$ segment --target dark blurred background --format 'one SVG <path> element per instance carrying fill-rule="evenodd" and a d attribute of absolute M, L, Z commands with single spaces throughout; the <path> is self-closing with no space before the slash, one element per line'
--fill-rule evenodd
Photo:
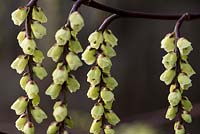
<path fill-rule="evenodd" d="M 112 74 L 119 81 L 119 86 L 114 91 L 116 100 L 114 104 L 114 110 L 121 118 L 121 124 L 117 126 L 117 134 L 173 134 L 173 124 L 164 119 L 165 113 L 168 106 L 167 96 L 169 91 L 167 86 L 159 80 L 159 76 L 165 70 L 161 63 L 162 57 L 165 53 L 160 47 L 160 41 L 168 32 L 172 32 L 176 21 L 136 19 L 118 19 L 110 27 L 119 40 L 119 44 L 116 48 L 117 53 L 117 57 L 113 58 L 113 63 Z M 21 76 L 10 68 L 10 64 L 21 51 L 17 42 L 16 37 L 21 28 L 13 25 L 10 18 L 11 12 L 20 6 L 25 5 L 28 0 L 1 0 L 0 4 L 0 86 L 1 92 L 0 99 L 0 130 L 10 134 L 14 134 L 18 133 L 14 123 L 17 118 L 14 111 L 10 110 L 10 105 L 20 96 L 24 94 L 18 83 Z M 192 101 L 194 105 L 193 115 L 193 124 L 185 126 L 190 134 L 199 134 L 200 130 L 200 81 L 200 63 L 199 59 L 200 55 L 200 27 L 200 20 L 196 20 L 191 22 L 185 22 L 181 29 L 181 35 L 189 39 L 193 44 L 194 50 L 190 56 L 190 62 L 197 74 L 192 78 L 193 82 L 193 86 L 186 94 Z M 200 12 L 200 0 L 156 0 L 152 1 L 148 0 L 99 0 L 97 1 L 111 6 L 129 10 L 142 11 L 156 13 L 169 13 Z M 86 81 L 86 77 L 89 67 L 85 65 L 75 73 L 81 84 L 81 89 L 76 94 L 68 95 L 68 103 L 71 110 L 70 113 L 74 119 L 76 124 L 74 129 L 70 130 L 72 134 L 87 134 L 91 121 L 90 110 L 95 102 L 88 99 L 86 95 L 89 85 Z M 69 0 L 39 0 L 39 5 L 43 8 L 47 15 L 48 19 L 46 26 L 48 30 L 48 35 L 38 42 L 38 46 L 45 54 L 54 43 L 54 35 L 57 29 L 62 26 L 67 18 L 68 14 L 73 3 Z M 84 48 L 88 45 L 87 40 L 89 34 L 94 31 L 109 14 L 98 10 L 82 6 L 80 10 L 85 20 L 85 27 L 78 36 Z M 48 125 L 53 119 L 51 115 L 53 102 L 50 97 L 44 95 L 45 90 L 51 82 L 51 73 L 55 66 L 55 64 L 50 58 L 46 58 L 43 65 L 48 69 L 49 77 L 42 81 L 38 81 L 40 88 L 40 94 L 42 97 L 41 106 L 48 113 L 49 117 L 42 125 L 36 125 L 37 129 L 36 134 L 44 134 Z"/>

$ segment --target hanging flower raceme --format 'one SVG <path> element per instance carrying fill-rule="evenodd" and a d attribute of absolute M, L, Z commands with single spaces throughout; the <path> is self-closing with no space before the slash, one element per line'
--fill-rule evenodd
<path fill-rule="evenodd" d="M 166 70 L 161 74 L 160 79 L 162 81 L 167 85 L 170 85 L 170 92 L 168 96 L 168 100 L 170 105 L 166 113 L 166 119 L 173 120 L 176 116 L 180 116 L 180 119 L 177 120 L 174 126 L 175 134 L 185 134 L 184 122 L 189 123 L 193 122 L 192 121 L 191 115 L 190 113 L 192 109 L 192 104 L 189 99 L 185 96 L 183 95 L 184 91 L 188 90 L 192 85 L 190 77 L 195 74 L 195 72 L 191 66 L 188 61 L 188 56 L 192 50 L 191 42 L 184 38 L 177 38 L 175 37 L 175 33 L 170 33 L 165 36 L 165 37 L 161 42 L 161 48 L 163 48 L 167 53 L 163 58 L 162 62 Z"/>
<path fill-rule="evenodd" d="M 11 15 L 14 24 L 20 26 L 25 20 L 25 30 L 18 33 L 17 39 L 20 47 L 21 47 L 24 54 L 19 55 L 11 64 L 11 68 L 16 70 L 20 74 L 24 72 L 27 67 L 28 71 L 24 73 L 24 74 L 20 80 L 20 85 L 22 89 L 26 92 L 26 96 L 19 97 L 16 101 L 12 104 L 11 109 L 15 110 L 16 114 L 20 116 L 16 121 L 16 128 L 26 134 L 34 134 L 35 132 L 34 124 L 30 121 L 32 117 L 37 123 L 41 123 L 47 116 L 43 110 L 39 107 L 40 99 L 39 92 L 39 88 L 37 84 L 33 79 L 33 74 L 41 80 L 47 76 L 47 73 L 45 69 L 42 65 L 42 62 L 44 58 L 42 51 L 39 50 L 36 44 L 35 39 L 41 39 L 46 33 L 46 28 L 41 24 L 47 22 L 47 18 L 43 12 L 42 8 L 38 7 L 36 2 L 36 0 L 34 4 L 28 5 L 24 7 L 21 7 L 14 11 Z"/>
<path fill-rule="evenodd" d="M 64 98 L 62 101 L 56 101 L 56 102 L 53 109 L 53 115 L 55 119 L 55 122 L 52 122 L 48 128 L 47 133 L 48 134 L 53 134 L 59 132 L 63 133 L 65 131 L 65 125 L 69 128 L 71 128 L 73 124 L 68 112 L 66 98 L 65 98 L 67 90 L 73 93 L 80 89 L 80 85 L 78 81 L 75 76 L 71 74 L 71 71 L 77 70 L 81 65 L 82 67 L 82 63 L 78 55 L 79 53 L 83 51 L 82 47 L 77 37 L 78 32 L 82 29 L 84 25 L 84 21 L 82 17 L 78 11 L 73 11 L 69 16 L 69 20 L 67 24 L 56 32 L 55 37 L 56 42 L 49 50 L 47 54 L 48 57 L 51 57 L 54 62 L 57 62 L 57 66 L 55 70 L 54 70 L 52 74 L 53 80 L 52 84 L 48 87 L 46 91 L 46 95 L 49 95 L 53 100 L 58 98 L 60 96 L 59 95 L 63 94 Z"/>
<path fill-rule="evenodd" d="M 112 65 L 111 58 L 117 55 L 113 48 L 117 45 L 117 39 L 110 30 L 105 30 L 104 32 L 100 31 L 96 31 L 91 34 L 88 39 L 88 40 L 90 44 L 85 50 L 82 54 L 82 59 L 86 64 L 91 65 L 96 62 L 96 65 L 95 65 L 91 68 L 87 74 L 87 80 L 90 84 L 91 85 L 89 89 L 87 94 L 88 98 L 92 99 L 93 100 L 97 100 L 97 102 L 93 107 L 91 111 L 92 118 L 94 119 L 90 129 L 90 133 L 94 134 L 98 134 L 103 130 L 105 134 L 113 134 L 115 133 L 112 127 L 119 123 L 120 119 L 119 118 L 112 110 L 112 104 L 115 98 L 114 97 L 113 91 L 118 85 L 118 84 L 114 77 L 111 76 L 110 72 Z"/>

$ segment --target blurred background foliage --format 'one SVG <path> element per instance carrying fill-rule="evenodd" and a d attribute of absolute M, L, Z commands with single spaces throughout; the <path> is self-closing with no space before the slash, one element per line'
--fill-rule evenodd
<path fill-rule="evenodd" d="M 159 77 L 164 69 L 161 63 L 161 59 L 165 52 L 160 49 L 160 41 L 168 32 L 172 32 L 176 21 L 153 20 L 137 19 L 118 19 L 110 27 L 119 39 L 119 44 L 116 50 L 118 55 L 113 60 L 113 65 L 112 74 L 118 80 L 119 85 L 115 92 L 115 96 L 116 100 L 114 104 L 114 110 L 118 113 L 121 118 L 121 123 L 117 128 L 117 134 L 173 134 L 173 124 L 164 119 L 165 112 L 168 106 L 167 95 L 168 97 L 168 88 L 163 83 L 159 81 Z M 17 132 L 14 123 L 17 118 L 14 112 L 10 110 L 10 106 L 15 99 L 25 93 L 20 89 L 19 82 L 20 76 L 15 71 L 10 69 L 10 65 L 16 56 L 22 53 L 17 42 L 16 37 L 21 28 L 14 26 L 10 19 L 11 12 L 21 5 L 25 5 L 29 0 L 0 0 L 0 82 L 1 86 L 0 105 L 0 130 L 10 134 L 16 134 Z M 131 10 L 158 13 L 169 13 L 200 12 L 200 0 L 156 0 L 152 1 L 146 0 L 99 0 L 97 1 L 115 7 Z M 195 105 L 193 112 L 194 120 L 192 124 L 187 126 L 188 133 L 199 134 L 200 130 L 199 123 L 200 125 L 200 89 L 199 91 L 200 83 L 200 64 L 199 60 L 200 54 L 199 38 L 200 32 L 200 20 L 196 20 L 191 22 L 185 22 L 181 30 L 181 35 L 189 39 L 193 44 L 194 50 L 190 57 L 190 61 L 197 73 L 193 78 L 193 87 L 186 93 Z M 86 134 L 91 123 L 90 110 L 92 106 L 95 102 L 87 99 L 86 95 L 89 85 L 86 81 L 86 74 L 89 69 L 86 65 L 76 72 L 77 77 L 81 83 L 81 88 L 79 92 L 72 95 L 68 95 L 68 101 L 72 116 L 75 121 L 75 128 L 70 131 L 74 134 Z M 57 29 L 63 25 L 73 4 L 71 0 L 39 0 L 39 5 L 43 8 L 47 15 L 48 19 L 46 26 L 48 30 L 48 34 L 45 38 L 38 42 L 38 47 L 42 49 L 45 54 L 54 43 L 54 35 Z M 80 10 L 85 20 L 85 27 L 78 36 L 84 48 L 88 45 L 87 40 L 88 35 L 95 30 L 109 13 L 107 13 L 83 6 Z M 48 120 L 44 121 L 43 125 L 36 125 L 37 129 L 37 134 L 45 134 L 45 130 L 52 119 L 51 115 L 53 102 L 49 97 L 44 95 L 44 92 L 51 82 L 51 73 L 55 66 L 50 58 L 46 58 L 44 65 L 48 70 L 50 76 L 42 81 L 38 81 L 40 88 L 40 93 L 42 97 L 41 107 L 45 109 L 49 116 Z"/>

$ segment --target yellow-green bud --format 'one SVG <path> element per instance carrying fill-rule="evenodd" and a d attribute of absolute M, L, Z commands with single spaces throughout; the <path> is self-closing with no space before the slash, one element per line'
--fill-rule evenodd
<path fill-rule="evenodd" d="M 56 108 L 59 106 L 63 105 L 63 102 L 62 101 L 58 101 L 54 104 L 53 109 L 54 111 L 55 109 Z"/>
<path fill-rule="evenodd" d="M 52 83 L 47 89 L 45 93 L 47 95 L 51 96 L 51 99 L 56 99 L 59 95 L 62 88 L 62 86 L 58 84 Z"/>
<path fill-rule="evenodd" d="M 34 98 L 38 95 L 39 91 L 39 89 L 36 83 L 34 83 L 36 82 L 31 80 L 29 81 L 28 82 L 25 87 L 25 90 L 27 94 L 29 99 L 33 99 Z"/>
<path fill-rule="evenodd" d="M 93 118 L 97 120 L 101 119 L 102 115 L 103 117 L 104 112 L 104 108 L 102 104 L 103 103 L 98 103 L 96 104 L 95 104 L 91 110 L 91 114 Z"/>
<path fill-rule="evenodd" d="M 112 100 L 108 102 L 104 102 L 104 108 L 110 110 L 112 109 L 112 105 L 114 100 Z"/>
<path fill-rule="evenodd" d="M 47 18 L 45 14 L 42 9 L 42 8 L 34 6 L 33 8 L 32 15 L 32 19 L 35 20 L 36 20 L 42 23 L 46 23 L 47 22 Z"/>
<path fill-rule="evenodd" d="M 16 114 L 19 115 L 23 114 L 25 111 L 28 104 L 28 98 L 23 96 L 21 97 L 20 97 L 12 104 L 11 109 L 14 110 L 15 110 Z"/>
<path fill-rule="evenodd" d="M 171 52 L 167 54 L 166 54 L 163 58 L 162 62 L 165 68 L 167 69 L 171 69 L 176 65 L 177 57 L 176 53 L 175 52 Z"/>
<path fill-rule="evenodd" d="M 181 70 L 181 71 L 185 73 L 190 77 L 195 74 L 196 74 L 194 70 L 193 69 L 190 64 L 186 63 L 182 63 L 180 64 Z"/>
<path fill-rule="evenodd" d="M 161 48 L 162 48 L 167 52 L 171 52 L 175 50 L 175 38 L 174 33 L 171 33 L 167 34 L 164 38 L 163 40 L 162 38 L 161 44 Z"/>
<path fill-rule="evenodd" d="M 63 52 L 63 46 L 60 46 L 56 44 L 52 46 L 49 50 L 47 54 L 48 57 L 52 58 L 53 61 L 56 62 L 58 61 L 60 57 Z"/>
<path fill-rule="evenodd" d="M 21 44 L 23 40 L 24 40 L 26 36 L 26 32 L 24 31 L 20 31 L 18 35 L 17 36 L 18 43 Z"/>
<path fill-rule="evenodd" d="M 103 37 L 102 32 L 98 31 L 96 31 L 91 34 L 90 35 L 88 39 L 89 42 L 91 47 L 97 49 L 98 49 L 103 42 Z"/>
<path fill-rule="evenodd" d="M 17 73 L 21 74 L 23 72 L 27 65 L 29 58 L 29 57 L 24 55 L 20 55 L 12 62 L 11 67 L 12 69 L 16 69 Z"/>
<path fill-rule="evenodd" d="M 31 108 L 31 112 L 32 116 L 37 123 L 43 123 L 41 122 L 45 119 L 47 119 L 47 115 L 46 114 L 41 108 L 37 106 L 38 107 L 34 107 L 32 110 Z"/>
<path fill-rule="evenodd" d="M 177 88 L 177 90 L 173 92 L 170 92 L 169 96 L 168 94 L 168 100 L 171 106 L 177 106 L 181 100 L 182 98 L 182 96 L 179 90 Z"/>
<path fill-rule="evenodd" d="M 27 122 L 27 115 L 25 114 L 23 114 L 16 120 L 15 125 L 17 129 L 22 131 L 24 127 L 26 122 Z"/>
<path fill-rule="evenodd" d="M 68 128 L 72 128 L 74 125 L 73 121 L 70 116 L 67 116 L 64 121 L 66 125 Z"/>
<path fill-rule="evenodd" d="M 160 79 L 161 81 L 165 82 L 166 85 L 169 85 L 172 81 L 174 78 L 176 74 L 175 70 L 168 69 L 166 70 L 161 74 Z"/>
<path fill-rule="evenodd" d="M 52 75 L 54 83 L 56 84 L 60 84 L 61 85 L 67 80 L 68 76 L 68 69 L 67 71 L 66 66 L 61 63 L 59 63 L 58 62 L 57 67 L 53 72 Z"/>
<path fill-rule="evenodd" d="M 33 71 L 36 76 L 41 80 L 43 79 L 48 75 L 46 69 L 40 65 L 37 65 L 33 67 Z"/>
<path fill-rule="evenodd" d="M 185 96 L 183 96 L 181 101 L 182 107 L 183 109 L 189 112 L 191 111 L 193 107 L 191 101 Z"/>
<path fill-rule="evenodd" d="M 114 94 L 112 92 L 105 88 L 104 87 L 101 91 L 100 95 L 104 102 L 106 103 L 111 101 L 114 100 Z"/>
<path fill-rule="evenodd" d="M 90 87 L 87 93 L 87 97 L 93 99 L 91 100 L 95 100 L 99 97 L 99 93 L 100 87 L 99 86 L 90 86 Z"/>
<path fill-rule="evenodd" d="M 104 129 L 105 134 L 115 134 L 114 128 L 113 130 L 110 125 L 106 125 Z"/>
<path fill-rule="evenodd" d="M 58 106 L 54 109 L 53 114 L 54 117 L 57 122 L 62 122 L 66 117 L 68 113 L 66 105 L 62 104 L 63 105 Z"/>
<path fill-rule="evenodd" d="M 101 77 L 101 71 L 98 66 L 94 66 L 94 68 L 93 66 L 87 74 L 87 81 L 93 86 L 94 86 L 100 83 Z"/>
<path fill-rule="evenodd" d="M 34 126 L 32 122 L 27 122 L 24 127 L 23 130 L 24 133 L 27 134 L 35 134 L 35 130 Z"/>
<path fill-rule="evenodd" d="M 78 31 L 71 30 L 71 36 L 74 36 L 72 37 L 77 38 Z M 66 25 L 65 25 L 65 26 L 69 27 Z"/>
<path fill-rule="evenodd" d="M 89 46 L 88 46 L 82 54 L 82 60 L 88 65 L 92 65 L 96 60 L 96 55 L 95 57 L 96 53 L 96 50 L 92 48 Z"/>
<path fill-rule="evenodd" d="M 184 73 L 180 73 L 178 76 L 178 81 L 180 85 L 181 88 L 185 90 L 186 90 L 190 87 L 192 86 L 191 79 Z"/>
<path fill-rule="evenodd" d="M 105 86 L 111 90 L 113 90 L 118 86 L 118 82 L 116 81 L 114 77 L 109 76 L 107 77 L 103 77 L 103 82 L 107 85 Z"/>
<path fill-rule="evenodd" d="M 52 122 L 49 126 L 47 130 L 47 134 L 56 134 L 59 129 L 59 127 L 57 122 Z"/>
<path fill-rule="evenodd" d="M 76 70 L 81 66 L 83 65 L 79 57 L 77 57 L 79 56 L 73 53 L 74 52 L 69 52 L 66 56 L 66 60 L 69 66 L 70 70 Z"/>
<path fill-rule="evenodd" d="M 29 11 L 27 7 L 21 7 L 19 8 L 13 12 L 12 13 L 11 15 L 12 19 L 13 23 L 14 21 L 14 24 L 19 26 L 23 23 L 27 16 L 28 12 Z"/>
<path fill-rule="evenodd" d="M 95 134 L 100 134 L 102 125 L 102 120 L 93 120 L 92 124 L 90 128 L 90 133 Z"/>
<path fill-rule="evenodd" d="M 37 21 L 33 21 L 33 23 L 31 25 L 31 29 L 35 38 L 38 39 L 42 39 L 45 34 L 46 36 L 46 31 L 47 31 L 45 27 L 40 23 Z"/>
<path fill-rule="evenodd" d="M 115 126 L 115 125 L 119 123 L 120 121 L 119 117 L 111 110 L 110 111 L 105 113 L 105 117 L 110 124 Z"/>
<path fill-rule="evenodd" d="M 97 63 L 99 67 L 103 69 L 104 72 L 105 70 L 107 74 L 108 73 L 110 72 L 111 65 L 112 67 L 112 63 L 110 59 L 111 58 L 109 58 L 104 55 L 100 54 L 97 59 Z"/>
<path fill-rule="evenodd" d="M 114 49 L 112 48 L 114 47 L 112 47 L 108 44 L 104 45 L 101 45 L 101 50 L 102 50 L 104 55 L 110 58 L 114 57 L 115 55 L 116 57 L 116 53 Z"/>
<path fill-rule="evenodd" d="M 36 44 L 34 40 L 32 39 L 30 39 L 26 37 L 22 42 L 20 45 L 24 53 L 29 55 L 33 55 L 36 48 Z"/>
<path fill-rule="evenodd" d="M 186 111 L 183 111 L 183 113 L 181 115 L 182 118 L 185 122 L 190 123 L 192 122 L 192 118 L 190 114 Z"/>
<path fill-rule="evenodd" d="M 183 125 L 178 121 L 174 124 L 174 126 L 175 134 L 185 134 L 185 129 Z"/>
<path fill-rule="evenodd" d="M 69 40 L 69 44 L 68 44 L 69 46 L 69 50 L 77 54 L 81 52 L 83 52 L 82 46 L 81 45 L 78 39 L 73 39 Z"/>
<path fill-rule="evenodd" d="M 33 61 L 37 63 L 42 63 L 43 59 L 44 61 L 44 56 L 42 52 L 43 51 L 41 51 L 38 49 L 37 48 L 34 52 L 33 57 Z"/>
<path fill-rule="evenodd" d="M 68 41 L 70 40 L 71 36 L 71 34 L 69 28 L 61 28 L 56 32 L 55 36 L 55 39 L 58 45 L 60 45 L 64 46 L 67 42 Z"/>
<path fill-rule="evenodd" d="M 113 34 L 111 30 L 105 30 L 103 34 L 104 40 L 104 41 L 113 47 L 117 45 L 118 40 L 114 34 Z"/>
<path fill-rule="evenodd" d="M 70 26 L 73 30 L 74 31 L 78 32 L 82 29 L 84 25 L 84 21 L 80 13 L 76 11 L 72 13 L 69 15 Z"/>
<path fill-rule="evenodd" d="M 178 111 L 178 107 L 169 106 L 165 116 L 166 119 L 173 120 L 175 118 Z"/>
<path fill-rule="evenodd" d="M 187 39 L 183 38 L 179 38 L 177 42 L 177 47 L 178 47 L 181 54 L 182 55 L 189 55 L 189 54 L 193 49 L 191 45 L 191 41 L 190 43 Z"/>
<path fill-rule="evenodd" d="M 22 89 L 25 89 L 25 87 L 30 78 L 30 77 L 29 73 L 25 73 L 21 79 L 20 80 L 20 85 Z"/>
<path fill-rule="evenodd" d="M 67 79 L 67 86 L 69 90 L 71 93 L 76 92 L 79 88 L 80 90 L 80 85 L 78 81 L 77 80 L 74 75 L 70 75 Z"/>
<path fill-rule="evenodd" d="M 34 106 L 38 106 L 40 102 L 40 96 L 37 94 L 32 100 L 32 105 Z"/>

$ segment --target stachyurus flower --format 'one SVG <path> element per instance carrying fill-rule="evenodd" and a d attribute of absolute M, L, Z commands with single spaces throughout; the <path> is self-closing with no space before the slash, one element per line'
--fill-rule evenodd
<path fill-rule="evenodd" d="M 188 56 L 193 49 L 190 42 L 186 39 L 182 37 L 182 38 L 176 37 L 178 36 L 174 33 L 170 33 L 172 34 L 167 34 L 163 40 L 161 42 L 161 48 L 163 48 L 167 53 L 163 58 L 162 62 L 166 70 L 161 74 L 160 79 L 161 81 L 165 82 L 166 85 L 170 85 L 170 92 L 168 96 L 168 99 L 170 106 L 169 106 L 165 116 L 166 119 L 172 120 L 176 118 L 176 116 L 179 116 L 178 121 L 177 120 L 174 126 L 174 128 L 175 134 L 185 134 L 185 129 L 183 125 L 184 122 L 188 123 L 192 123 L 192 118 L 190 114 L 190 112 L 192 109 L 192 104 L 189 99 L 185 96 L 183 96 L 184 90 L 188 90 L 192 85 L 192 82 L 190 77 L 195 74 L 195 72 L 191 66 L 188 61 Z"/>
<path fill-rule="evenodd" d="M 54 70 L 52 74 L 53 82 L 47 89 L 45 93 L 45 94 L 50 96 L 52 98 L 50 99 L 55 99 L 59 98 L 60 95 L 64 96 L 64 100 L 56 102 L 53 109 L 53 115 L 56 122 L 54 122 L 49 126 L 47 130 L 47 134 L 53 134 L 57 132 L 57 130 L 62 130 L 62 133 L 68 133 L 65 129 L 65 127 L 71 128 L 72 126 L 72 121 L 69 115 L 67 107 L 66 92 L 69 91 L 73 93 L 80 89 L 80 85 L 78 81 L 75 77 L 75 76 L 71 74 L 71 72 L 76 70 L 83 65 L 78 55 L 80 53 L 83 51 L 81 44 L 78 39 L 77 36 L 78 32 L 82 29 L 84 25 L 84 21 L 82 17 L 78 11 L 71 11 L 67 22 L 64 26 L 57 30 L 55 34 L 55 39 L 56 43 L 50 48 L 47 54 L 47 56 L 51 58 L 55 62 L 57 62 L 57 66 L 55 70 Z M 63 124 L 65 125 L 60 125 Z"/>
<path fill-rule="evenodd" d="M 34 79 L 34 75 L 40 79 L 44 79 L 47 75 L 46 69 L 42 66 L 42 62 L 44 58 L 42 51 L 40 51 L 34 39 L 41 39 L 46 33 L 46 28 L 41 24 L 47 22 L 47 18 L 44 13 L 42 9 L 37 5 L 37 0 L 31 4 L 29 2 L 25 7 L 21 7 L 14 11 L 11 15 L 13 21 L 15 25 L 21 25 L 25 21 L 25 28 L 17 34 L 17 39 L 20 47 L 21 47 L 24 54 L 19 55 L 11 64 L 11 68 L 16 70 L 20 74 L 24 72 L 26 68 L 28 72 L 25 72 L 20 80 L 20 85 L 22 89 L 26 92 L 26 97 L 20 97 L 12 104 L 11 109 L 15 110 L 16 114 L 20 116 L 15 123 L 17 129 L 21 131 L 26 134 L 34 134 L 35 132 L 34 123 L 30 122 L 33 117 L 37 123 L 41 123 L 47 117 L 44 111 L 39 107 L 40 99 L 39 92 L 39 88 Z"/>
<path fill-rule="evenodd" d="M 91 114 L 93 119 L 94 119 L 92 124 L 90 128 L 90 133 L 97 134 L 103 131 L 107 134 L 113 134 L 116 132 L 110 127 L 114 126 L 119 123 L 120 119 L 119 118 L 112 110 L 112 105 L 115 99 L 114 100 L 114 95 L 112 91 L 118 86 L 118 82 L 116 81 L 114 77 L 111 76 L 110 72 L 112 65 L 112 63 L 111 58 L 117 55 L 113 47 L 117 46 L 117 39 L 110 30 L 105 29 L 107 30 L 104 31 L 96 31 L 91 34 L 90 35 L 88 39 L 88 40 L 90 44 L 85 50 L 82 54 L 82 59 L 86 64 L 91 65 L 96 62 L 96 64 L 91 68 L 87 74 L 87 82 L 91 83 L 90 84 L 90 87 L 87 93 L 88 98 L 92 99 L 93 100 L 98 100 L 98 101 L 93 107 L 91 110 Z M 111 126 L 107 127 L 104 129 L 105 122 L 108 122 Z M 104 120 L 104 122 L 101 121 Z"/>
<path fill-rule="evenodd" d="M 19 8 L 13 12 L 12 13 L 11 15 L 13 23 L 16 25 L 20 26 L 25 20 L 28 14 L 29 8 L 27 7 L 21 7 Z"/>

